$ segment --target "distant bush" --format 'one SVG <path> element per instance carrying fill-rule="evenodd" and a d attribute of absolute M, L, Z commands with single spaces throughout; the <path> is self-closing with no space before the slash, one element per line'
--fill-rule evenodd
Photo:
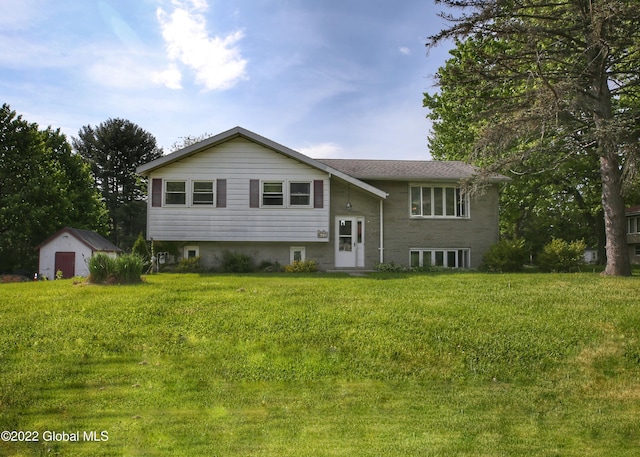
<path fill-rule="evenodd" d="M 567 242 L 563 240 L 554 238 L 551 242 L 545 245 L 538 257 L 538 264 L 543 271 L 566 272 L 570 272 L 579 271 L 580 267 L 585 263 L 584 258 L 584 251 L 587 244 L 582 240 L 571 242 Z"/>
<path fill-rule="evenodd" d="M 407 270 L 406 268 L 400 265 L 396 265 L 393 261 L 389 263 L 379 263 L 375 266 L 375 270 L 381 272 L 395 273 L 406 272 Z"/>
<path fill-rule="evenodd" d="M 201 256 L 186 258 L 179 261 L 175 271 L 179 273 L 196 272 L 200 270 L 200 264 Z"/>
<path fill-rule="evenodd" d="M 290 273 L 307 273 L 316 272 L 318 268 L 316 263 L 314 260 L 310 260 L 300 261 L 296 260 L 291 264 L 285 266 L 285 272 Z"/>
<path fill-rule="evenodd" d="M 141 277 L 144 267 L 144 261 L 138 254 L 122 254 L 116 258 L 115 279 L 117 283 L 135 283 L 141 281 Z"/>
<path fill-rule="evenodd" d="M 89 282 L 100 284 L 109 283 L 131 283 L 140 282 L 142 273 L 144 266 L 144 261 L 137 254 L 123 254 L 116 258 L 111 257 L 104 253 L 97 253 L 89 259 Z"/>
<path fill-rule="evenodd" d="M 251 273 L 254 269 L 252 258 L 247 255 L 229 251 L 224 251 L 222 255 L 222 268 L 224 272 L 233 273 Z"/>
<path fill-rule="evenodd" d="M 514 240 L 505 239 L 493 244 L 485 253 L 481 267 L 482 271 L 499 272 L 517 272 L 522 271 L 527 260 L 527 252 L 524 239 L 512 239 Z"/>
<path fill-rule="evenodd" d="M 89 282 L 96 283 L 105 283 L 110 277 L 115 275 L 116 267 L 116 260 L 112 257 L 104 253 L 97 253 L 91 257 L 88 264 L 90 273 L 89 278 Z"/>

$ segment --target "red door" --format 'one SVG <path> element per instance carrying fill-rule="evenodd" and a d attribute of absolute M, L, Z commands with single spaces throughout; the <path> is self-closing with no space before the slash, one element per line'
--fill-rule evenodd
<path fill-rule="evenodd" d="M 63 279 L 72 278 L 75 274 L 75 252 L 55 252 L 55 272 L 61 271 Z"/>

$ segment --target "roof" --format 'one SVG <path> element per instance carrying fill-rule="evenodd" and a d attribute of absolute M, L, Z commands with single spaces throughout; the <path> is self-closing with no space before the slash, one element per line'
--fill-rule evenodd
<path fill-rule="evenodd" d="M 639 213 L 640 213 L 640 205 L 635 205 L 625 210 L 625 214 L 628 215 Z"/>
<path fill-rule="evenodd" d="M 182 159 L 198 153 L 204 150 L 218 145 L 236 138 L 243 138 L 253 142 L 288 157 L 337 177 L 366 191 L 380 198 L 386 198 L 387 193 L 348 174 L 282 145 L 241 127 L 236 127 L 229 130 L 154 160 L 137 168 L 137 173 L 144 176 L 148 176 L 150 172 Z"/>
<path fill-rule="evenodd" d="M 317 159 L 322 163 L 359 179 L 374 180 L 399 180 L 404 181 L 419 180 L 442 181 L 457 181 L 471 178 L 479 174 L 479 170 L 472 165 L 459 161 L 426 161 L 404 160 L 374 160 L 352 159 Z M 488 177 L 490 182 L 505 182 L 511 179 L 498 174 L 493 174 Z"/>
<path fill-rule="evenodd" d="M 87 230 L 65 227 L 48 238 L 35 248 L 39 249 L 43 246 L 64 233 L 68 233 L 83 243 L 94 251 L 113 252 L 123 252 L 120 248 L 96 232 Z"/>

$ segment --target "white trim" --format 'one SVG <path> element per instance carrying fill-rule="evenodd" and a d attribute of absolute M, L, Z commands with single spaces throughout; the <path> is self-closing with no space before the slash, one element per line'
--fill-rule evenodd
<path fill-rule="evenodd" d="M 412 219 L 470 219 L 470 199 L 468 194 L 461 194 L 464 199 L 464 203 L 465 215 L 458 215 L 459 209 L 458 198 L 458 194 L 460 187 L 454 184 L 439 184 L 410 182 L 408 195 L 409 203 L 409 217 Z M 436 215 L 435 212 L 435 188 L 443 189 L 442 196 L 442 205 L 443 213 L 446 212 L 447 201 L 446 194 L 446 189 L 454 189 L 454 215 Z M 422 215 L 423 201 L 423 188 L 430 188 L 430 201 L 431 215 Z M 412 190 L 415 188 L 420 189 L 420 214 L 413 214 L 413 199 Z"/>
<path fill-rule="evenodd" d="M 409 264 L 412 268 L 412 253 L 416 251 L 419 255 L 419 266 L 421 267 L 425 266 L 424 257 L 425 252 L 430 252 L 430 260 L 429 265 L 434 266 L 442 266 L 446 268 L 454 268 L 469 269 L 471 265 L 471 248 L 466 247 L 434 248 L 418 248 L 414 247 L 409 249 Z M 455 266 L 450 266 L 449 267 L 447 253 L 455 251 Z M 443 265 L 436 265 L 435 252 L 443 252 Z M 460 251 L 465 252 L 465 257 L 462 261 L 468 265 L 459 266 L 459 259 Z"/>
<path fill-rule="evenodd" d="M 189 259 L 189 251 L 195 251 L 195 256 L 193 257 L 198 257 L 200 256 L 199 251 L 199 246 L 197 245 L 188 245 L 183 247 L 183 258 L 185 259 Z"/>
<path fill-rule="evenodd" d="M 295 260 L 295 254 L 298 250 L 301 254 L 300 259 L 300 261 L 303 262 L 306 260 L 306 248 L 303 246 L 293 246 L 291 247 L 290 248 L 290 264 L 293 264 Z"/>

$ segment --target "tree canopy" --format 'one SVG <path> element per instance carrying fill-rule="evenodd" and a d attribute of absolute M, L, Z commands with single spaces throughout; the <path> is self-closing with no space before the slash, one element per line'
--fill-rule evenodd
<path fill-rule="evenodd" d="M 71 147 L 63 134 L 50 128 L 41 131 L 37 124 L 28 122 L 4 103 L 0 109 L 0 272 L 12 272 L 21 271 L 31 273 L 37 271 L 37 253 L 33 248 L 64 226 L 94 230 L 106 235 L 107 225 L 106 210 L 99 194 L 92 185 L 93 179 L 89 168 L 80 157 L 72 153 Z"/>
<path fill-rule="evenodd" d="M 95 186 L 101 193 L 108 209 L 111 226 L 110 239 L 122 248 L 130 248 L 139 234 L 146 229 L 146 204 L 144 200 L 147 192 L 146 180 L 136 174 L 136 168 L 140 165 L 162 156 L 163 152 L 157 146 L 155 137 L 137 125 L 127 120 L 117 118 L 107 120 L 95 128 L 87 125 L 81 128 L 77 137 L 72 140 L 74 149 L 90 164 L 95 178 Z"/>
<path fill-rule="evenodd" d="M 640 77 L 637 71 L 640 61 L 640 6 L 636 0 L 565 0 L 552 3 L 542 0 L 440 0 L 436 2 L 454 9 L 462 8 L 460 15 L 442 14 L 452 25 L 429 39 L 427 46 L 434 46 L 447 39 L 457 39 L 455 62 L 439 74 L 439 84 L 451 90 L 451 96 L 425 98 L 425 104 L 441 107 L 448 117 L 442 118 L 437 145 L 443 153 L 450 154 L 457 144 L 466 148 L 466 157 L 485 168 L 502 171 L 512 169 L 528 175 L 554 173 L 559 177 L 597 174 L 605 229 L 607 262 L 606 275 L 629 275 L 630 267 L 626 241 L 623 189 L 625 180 L 632 180 L 637 169 L 640 108 L 637 100 Z M 592 207 L 594 203 L 584 200 L 585 205 Z M 459 107 L 451 105 L 457 99 Z M 460 128 L 464 121 L 469 127 Z"/>

